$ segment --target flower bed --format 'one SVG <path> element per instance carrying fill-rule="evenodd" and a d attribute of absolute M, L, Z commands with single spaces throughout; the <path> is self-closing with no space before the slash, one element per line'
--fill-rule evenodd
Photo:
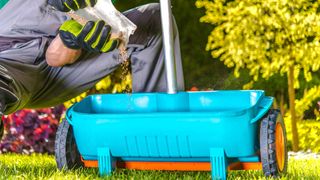
<path fill-rule="evenodd" d="M 5 128 L 5 135 L 2 140 L 0 144 L 0 152 L 2 153 L 11 152 L 29 154 L 33 152 L 42 153 L 47 153 L 51 154 L 54 153 L 54 147 L 55 133 L 57 129 L 61 115 L 65 109 L 64 106 L 57 106 L 59 107 L 41 109 L 37 110 L 29 110 L 27 109 L 18 111 L 10 115 L 3 117 Z"/>

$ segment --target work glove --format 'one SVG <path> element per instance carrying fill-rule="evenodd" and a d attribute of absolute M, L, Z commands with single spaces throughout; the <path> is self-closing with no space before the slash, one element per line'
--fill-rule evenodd
<path fill-rule="evenodd" d="M 59 30 L 59 34 L 65 46 L 72 49 L 78 49 L 82 48 L 90 52 L 99 52 L 103 53 L 111 51 L 118 47 L 120 40 L 118 39 L 110 39 L 111 31 L 111 27 L 105 24 L 105 22 L 101 20 L 95 22 L 89 21 L 83 26 L 74 20 L 68 20 L 62 24 Z"/>
<path fill-rule="evenodd" d="M 72 11 L 70 10 L 76 11 L 80 9 L 82 9 L 89 6 L 93 7 L 96 4 L 97 0 L 48 0 L 48 4 L 54 7 L 58 10 L 63 12 L 67 12 Z"/>

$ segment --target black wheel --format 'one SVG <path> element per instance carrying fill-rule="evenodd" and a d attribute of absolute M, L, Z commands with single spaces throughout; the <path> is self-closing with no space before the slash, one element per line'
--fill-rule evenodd
<path fill-rule="evenodd" d="M 60 170 L 65 169 L 71 169 L 83 167 L 83 163 L 81 160 L 81 156 L 78 150 L 73 133 L 73 129 L 65 118 L 59 126 L 56 134 L 55 145 L 55 157 L 57 165 Z"/>
<path fill-rule="evenodd" d="M 276 177 L 281 174 L 286 172 L 288 163 L 288 155 L 286 145 L 286 132 L 283 120 L 280 111 L 278 110 L 271 109 L 263 118 L 261 122 L 260 129 L 260 153 L 263 170 L 265 176 L 269 176 Z"/>

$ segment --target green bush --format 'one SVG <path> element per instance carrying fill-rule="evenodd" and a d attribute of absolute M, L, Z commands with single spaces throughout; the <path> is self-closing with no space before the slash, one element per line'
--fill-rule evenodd
<path fill-rule="evenodd" d="M 306 151 L 310 149 L 313 153 L 314 152 L 320 153 L 320 121 L 310 120 L 308 120 L 298 121 L 297 126 L 299 134 L 299 140 L 300 150 Z M 288 122 L 289 118 L 285 118 L 286 124 L 288 142 L 288 146 L 291 151 L 292 148 L 292 135 L 290 122 Z"/>

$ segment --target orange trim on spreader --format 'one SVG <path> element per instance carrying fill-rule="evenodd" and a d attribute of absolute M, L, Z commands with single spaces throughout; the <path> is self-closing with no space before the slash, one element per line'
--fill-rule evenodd
<path fill-rule="evenodd" d="M 166 170 L 171 171 L 169 170 L 176 171 L 211 171 L 211 167 L 210 163 L 200 162 L 196 163 L 188 162 L 119 162 L 118 164 L 117 162 L 118 167 L 129 169 L 144 170 Z"/>
<path fill-rule="evenodd" d="M 281 173 L 284 169 L 285 163 L 285 142 L 284 131 L 282 127 L 281 123 L 278 122 L 276 125 L 275 137 L 276 151 L 276 157 L 278 168 L 280 171 Z"/>
<path fill-rule="evenodd" d="M 211 171 L 211 164 L 207 162 L 126 162 L 120 161 L 122 162 L 117 162 L 117 166 L 118 168 L 122 168 L 140 170 L 164 170 L 185 171 Z M 262 166 L 260 162 L 249 162 L 245 163 L 241 162 L 235 162 L 237 163 L 233 163 L 228 166 L 228 170 L 261 170 Z M 83 160 L 85 168 L 86 167 L 98 168 L 98 162 L 96 161 L 87 161 Z"/>
<path fill-rule="evenodd" d="M 92 168 L 97 168 L 98 166 L 98 161 L 94 161 L 84 160 L 81 158 L 82 162 L 83 162 L 85 167 Z"/>
<path fill-rule="evenodd" d="M 260 162 L 235 162 L 237 163 L 232 163 L 228 166 L 228 170 L 262 170 L 262 163 Z"/>

